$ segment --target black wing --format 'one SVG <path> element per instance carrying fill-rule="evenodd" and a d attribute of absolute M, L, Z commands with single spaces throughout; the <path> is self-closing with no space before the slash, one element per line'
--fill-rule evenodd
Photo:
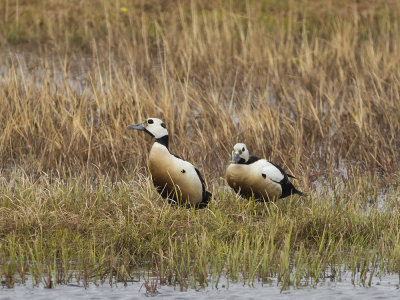
<path fill-rule="evenodd" d="M 206 190 L 204 179 L 202 177 L 199 171 L 196 167 L 194 167 L 197 174 L 201 182 L 202 186 L 202 201 L 194 206 L 197 208 L 205 208 L 211 200 L 212 194 L 207 191 Z"/>
<path fill-rule="evenodd" d="M 283 185 L 281 182 L 282 188 L 282 193 L 280 197 L 280 198 L 284 198 L 291 195 L 296 194 L 297 194 L 301 196 L 306 196 L 308 195 L 296 189 L 293 185 L 288 179 Z"/>
<path fill-rule="evenodd" d="M 305 196 L 307 195 L 303 193 L 296 189 L 293 185 L 289 180 L 289 176 L 291 178 L 296 178 L 292 175 L 288 174 L 279 166 L 274 163 L 269 161 L 272 165 L 273 165 L 282 173 L 284 177 L 279 183 L 281 185 L 282 189 L 282 193 L 280 197 L 280 198 L 284 198 L 293 194 L 298 194 L 301 196 Z"/>

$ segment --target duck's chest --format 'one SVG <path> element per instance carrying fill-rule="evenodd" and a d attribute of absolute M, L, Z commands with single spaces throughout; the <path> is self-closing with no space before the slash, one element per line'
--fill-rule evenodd
<path fill-rule="evenodd" d="M 179 167 L 176 160 L 174 158 L 169 152 L 167 148 L 157 143 L 155 143 L 151 149 L 149 156 L 149 162 L 148 160 L 149 169 L 155 183 L 163 184 L 168 183 L 172 183 L 172 178 L 170 177 L 174 177 L 176 171 Z"/>
<path fill-rule="evenodd" d="M 227 181 L 228 183 L 235 191 L 242 190 L 250 191 L 252 187 L 252 177 L 253 177 L 249 168 L 247 165 L 233 164 L 231 164 L 228 168 L 226 174 Z"/>

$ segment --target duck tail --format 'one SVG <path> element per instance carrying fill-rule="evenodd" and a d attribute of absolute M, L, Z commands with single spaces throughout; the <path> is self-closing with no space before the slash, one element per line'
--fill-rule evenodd
<path fill-rule="evenodd" d="M 305 197 L 309 195 L 300 191 L 295 188 L 293 192 L 293 194 L 299 194 L 297 195 L 302 196 Z"/>
<path fill-rule="evenodd" d="M 196 205 L 197 210 L 198 209 L 201 209 L 206 208 L 210 201 L 212 197 L 212 194 L 210 192 L 206 191 L 204 192 L 206 193 L 204 193 L 202 201 Z"/>

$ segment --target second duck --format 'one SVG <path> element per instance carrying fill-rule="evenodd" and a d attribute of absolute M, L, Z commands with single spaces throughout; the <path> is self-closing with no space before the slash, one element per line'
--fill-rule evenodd
<path fill-rule="evenodd" d="M 229 185 L 231 187 L 237 192 L 246 197 L 253 197 L 258 200 L 269 201 L 279 198 L 284 198 L 290 195 L 295 194 L 306 196 L 306 195 L 295 188 L 289 180 L 289 177 L 295 178 L 293 176 L 288 174 L 280 167 L 265 159 L 261 159 L 254 156 L 250 157 L 249 152 L 245 144 L 241 143 L 237 143 L 234 147 L 232 154 L 232 162 L 228 167 L 226 173 L 226 178 Z"/>

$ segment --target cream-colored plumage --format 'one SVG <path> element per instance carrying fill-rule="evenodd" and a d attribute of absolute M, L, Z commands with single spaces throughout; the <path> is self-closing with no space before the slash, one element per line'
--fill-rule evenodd
<path fill-rule="evenodd" d="M 264 160 L 261 160 L 249 165 L 245 164 L 230 164 L 226 171 L 226 178 L 228 183 L 235 191 L 248 197 L 253 196 L 256 198 L 261 198 L 265 200 L 273 200 L 279 198 L 282 193 L 282 189 L 281 185 L 267 178 L 262 177 L 262 173 L 264 165 L 265 165 Z"/>
<path fill-rule="evenodd" d="M 156 142 L 152 146 L 149 157 L 149 168 L 153 179 L 154 185 L 165 192 L 172 196 L 177 192 L 180 200 L 181 199 L 183 203 L 189 203 L 192 205 L 196 205 L 202 201 L 203 195 L 202 184 L 193 165 L 171 154 L 166 147 Z"/>
<path fill-rule="evenodd" d="M 242 143 L 238 143 L 234 145 L 232 153 L 232 162 L 228 167 L 226 173 L 226 178 L 229 185 L 238 193 L 246 197 L 255 196 L 253 197 L 259 200 L 270 201 L 279 198 L 284 198 L 294 194 L 305 196 L 306 195 L 295 188 L 289 180 L 289 177 L 295 178 L 291 175 L 288 175 L 281 167 L 265 159 L 260 159 L 254 156 L 250 157 L 249 152 L 246 145 Z"/>
<path fill-rule="evenodd" d="M 159 193 L 172 204 L 180 204 L 188 207 L 205 208 L 208 204 L 212 195 L 206 190 L 205 183 L 199 171 L 190 163 L 170 153 L 168 149 L 168 132 L 164 123 L 159 118 L 149 118 L 140 123 L 127 126 L 130 129 L 144 131 L 156 139 L 151 149 L 148 162 L 154 185 Z"/>

